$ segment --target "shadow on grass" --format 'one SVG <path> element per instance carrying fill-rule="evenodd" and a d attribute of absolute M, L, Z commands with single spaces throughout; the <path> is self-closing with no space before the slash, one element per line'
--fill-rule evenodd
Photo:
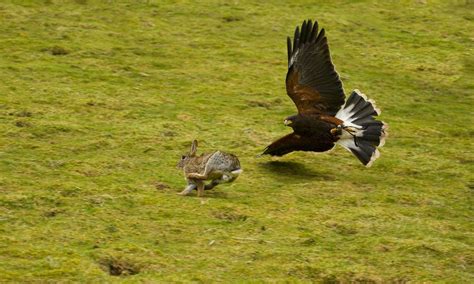
<path fill-rule="evenodd" d="M 217 187 L 211 190 L 205 190 L 204 198 L 219 199 L 228 199 L 228 192 L 224 192 L 227 190 L 225 188 L 221 187 Z M 197 190 L 193 190 L 191 193 L 182 197 L 185 198 L 189 197 L 192 198 L 198 198 L 197 195 Z M 181 190 L 180 191 L 176 191 L 176 193 L 179 193 Z"/>
<path fill-rule="evenodd" d="M 228 199 L 228 195 L 227 192 L 224 192 L 222 191 L 227 189 L 224 189 L 217 187 L 217 189 L 215 188 L 211 190 L 207 190 L 206 189 L 204 198 L 222 199 Z"/>
<path fill-rule="evenodd" d="M 298 163 L 289 161 L 268 161 L 270 162 L 260 163 L 260 164 L 264 170 L 270 172 L 274 174 L 279 178 L 292 179 L 296 179 L 300 180 L 303 179 L 331 180 L 335 180 L 335 176 L 326 173 L 322 173 L 314 170 L 307 167 L 303 164 Z"/>

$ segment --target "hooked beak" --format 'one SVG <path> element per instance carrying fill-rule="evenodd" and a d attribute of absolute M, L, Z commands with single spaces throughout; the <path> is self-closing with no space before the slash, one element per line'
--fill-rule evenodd
<path fill-rule="evenodd" d="M 284 120 L 284 125 L 287 126 L 291 125 L 292 123 L 292 121 L 287 119 Z"/>

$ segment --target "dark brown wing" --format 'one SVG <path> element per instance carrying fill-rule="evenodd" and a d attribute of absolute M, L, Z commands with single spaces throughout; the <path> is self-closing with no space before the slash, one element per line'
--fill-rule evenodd
<path fill-rule="evenodd" d="M 345 99 L 344 91 L 338 74 L 335 70 L 334 66 L 331 60 L 329 49 L 324 29 L 318 33 L 318 23 L 315 21 L 314 26 L 310 19 L 308 22 L 304 21 L 301 28 L 301 34 L 298 26 L 295 31 L 293 45 L 289 36 L 288 39 L 288 71 L 286 79 L 286 86 L 288 94 L 295 104 L 300 114 L 317 113 L 328 114 L 334 116 L 343 104 Z"/>
<path fill-rule="evenodd" d="M 334 147 L 334 143 L 331 141 L 321 141 L 321 139 L 313 139 L 310 137 L 303 136 L 293 133 L 291 133 L 279 139 L 268 146 L 264 151 L 262 155 L 268 154 L 274 156 L 282 156 L 291 152 L 296 151 L 306 151 L 323 152 L 328 150 Z"/>

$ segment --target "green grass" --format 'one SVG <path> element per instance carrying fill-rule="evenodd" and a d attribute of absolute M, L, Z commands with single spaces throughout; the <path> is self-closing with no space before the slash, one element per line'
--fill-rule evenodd
<path fill-rule="evenodd" d="M 243 281 L 394 282 L 429 282 L 466 283 L 474 281 L 473 194 L 473 71 L 474 7 L 471 1 L 329 1 L 211 1 L 200 4 L 189 1 L 16 1 L 0 2 L 0 272 L 1 281 L 118 281 L 239 282 Z M 382 107 L 382 117 L 390 126 L 390 136 L 373 168 L 366 169 L 349 153 L 340 147 L 327 154 L 295 153 L 282 158 L 256 157 L 268 143 L 290 131 L 281 122 L 296 109 L 285 93 L 286 39 L 297 24 L 308 18 L 316 18 L 327 31 L 333 58 L 348 92 L 357 87 Z M 239 155 L 244 172 L 234 184 L 221 186 L 202 199 L 175 195 L 185 186 L 181 172 L 174 166 L 195 137 L 200 140 L 200 152 L 222 149 Z"/>

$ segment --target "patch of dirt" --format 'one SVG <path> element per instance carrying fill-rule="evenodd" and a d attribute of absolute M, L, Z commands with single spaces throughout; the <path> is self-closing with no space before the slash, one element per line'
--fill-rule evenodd
<path fill-rule="evenodd" d="M 240 17 L 236 16 L 226 16 L 222 18 L 224 22 L 232 22 L 240 21 L 244 20 Z"/>
<path fill-rule="evenodd" d="M 192 116 L 191 116 L 187 114 L 180 114 L 176 116 L 178 117 L 177 118 L 182 121 L 188 121 L 192 120 Z"/>
<path fill-rule="evenodd" d="M 26 121 L 18 120 L 20 121 L 16 121 L 15 124 L 15 126 L 20 127 L 30 127 L 31 125 L 32 124 Z"/>
<path fill-rule="evenodd" d="M 301 245 L 306 246 L 312 246 L 316 244 L 317 243 L 315 239 L 313 238 L 308 238 L 300 242 Z"/>
<path fill-rule="evenodd" d="M 9 115 L 13 115 L 19 117 L 32 117 L 32 113 L 28 111 L 26 111 L 22 110 L 24 111 L 13 112 L 9 113 Z"/>
<path fill-rule="evenodd" d="M 155 189 L 160 190 L 165 190 L 170 188 L 170 186 L 164 183 L 160 182 L 155 182 L 154 185 Z"/>
<path fill-rule="evenodd" d="M 107 259 L 102 259 L 99 263 L 102 269 L 103 270 L 113 276 L 124 276 L 135 275 L 139 273 L 140 272 L 140 268 L 136 265 L 129 261 L 123 260 L 124 259 L 112 258 L 105 258 Z"/>
<path fill-rule="evenodd" d="M 176 137 L 177 135 L 178 134 L 174 131 L 170 130 L 165 130 L 167 131 L 162 131 L 161 134 L 165 137 Z"/>
<path fill-rule="evenodd" d="M 390 247 L 386 245 L 380 245 L 377 249 L 377 251 L 383 252 L 387 252 L 391 251 Z"/>
<path fill-rule="evenodd" d="M 58 214 L 63 212 L 62 210 L 58 209 L 53 209 L 43 212 L 43 216 L 49 218 L 51 218 L 57 216 Z"/>
<path fill-rule="evenodd" d="M 350 235 L 357 234 L 358 231 L 354 228 L 352 228 L 336 223 L 331 223 L 326 225 L 331 228 L 337 233 L 341 235 Z"/>
<path fill-rule="evenodd" d="M 80 188 L 76 187 L 72 188 L 65 189 L 60 191 L 60 194 L 64 197 L 76 196 L 79 195 L 80 191 Z"/>
<path fill-rule="evenodd" d="M 54 46 L 50 48 L 45 48 L 41 50 L 44 52 L 48 52 L 55 56 L 60 56 L 69 54 L 70 52 L 64 48 L 60 46 Z"/>
<path fill-rule="evenodd" d="M 229 211 L 231 212 L 222 210 L 220 211 L 216 211 L 212 213 L 215 218 L 223 220 L 230 222 L 237 222 L 241 221 L 242 222 L 247 220 L 248 216 L 246 215 L 235 212 Z"/>

